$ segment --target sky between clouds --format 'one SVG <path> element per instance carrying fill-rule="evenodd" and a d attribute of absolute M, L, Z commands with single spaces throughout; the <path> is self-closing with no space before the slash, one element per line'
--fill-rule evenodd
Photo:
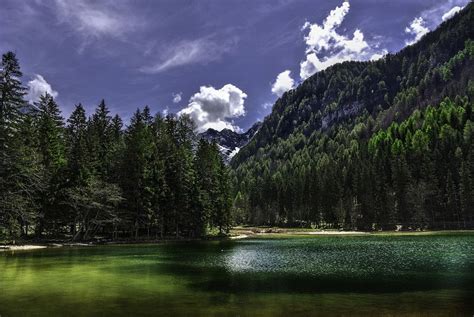
<path fill-rule="evenodd" d="M 127 120 L 137 107 L 149 105 L 154 112 L 188 113 L 196 121 L 200 130 L 228 128 L 237 131 L 245 130 L 269 113 L 274 102 L 279 96 L 316 72 L 342 61 L 378 59 L 388 52 L 395 52 L 415 42 L 466 5 L 469 0 L 258 0 L 184 0 L 166 1 L 144 0 L 97 0 L 3 0 L 0 9 L 0 52 L 11 50 L 17 53 L 25 76 L 24 82 L 30 89 L 27 100 L 35 101 L 44 90 L 56 98 L 65 116 L 69 115 L 75 104 L 82 102 L 90 114 L 103 97 L 113 113 L 117 113 Z"/>

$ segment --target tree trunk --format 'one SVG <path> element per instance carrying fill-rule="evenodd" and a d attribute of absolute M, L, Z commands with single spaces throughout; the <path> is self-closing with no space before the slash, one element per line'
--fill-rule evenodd
<path fill-rule="evenodd" d="M 161 214 L 160 219 L 161 217 L 160 224 L 160 228 L 161 226 L 160 233 L 161 239 L 165 238 L 164 237 L 164 218 Z"/>

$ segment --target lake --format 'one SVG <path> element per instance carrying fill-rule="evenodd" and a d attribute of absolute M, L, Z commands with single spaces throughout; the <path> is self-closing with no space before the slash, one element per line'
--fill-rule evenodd
<path fill-rule="evenodd" d="M 342 316 L 420 316 L 472 316 L 474 311 L 474 233 L 458 234 L 412 235 L 391 236 L 385 235 L 345 236 L 289 236 L 222 241 L 167 243 L 151 245 L 123 245 L 49 249 L 15 252 L 0 252 L 0 313 L 1 317 L 16 316 L 138 316 Z"/>

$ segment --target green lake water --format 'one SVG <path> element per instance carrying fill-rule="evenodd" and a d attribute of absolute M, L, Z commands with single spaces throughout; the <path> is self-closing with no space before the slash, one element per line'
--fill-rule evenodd
<path fill-rule="evenodd" d="M 172 243 L 152 245 L 127 245 L 48 249 L 16 252 L 0 252 L 0 317 L 18 316 L 294 316 L 474 316 L 474 234 L 444 234 L 420 236 L 330 236 L 261 238 L 227 241 Z"/>

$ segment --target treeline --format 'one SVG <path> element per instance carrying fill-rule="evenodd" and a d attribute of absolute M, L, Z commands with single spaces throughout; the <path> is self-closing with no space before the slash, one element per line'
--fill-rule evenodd
<path fill-rule="evenodd" d="M 112 117 L 104 101 L 99 104 L 92 116 L 88 117 L 82 105 L 78 104 L 66 122 L 62 117 L 58 106 L 51 95 L 44 94 L 33 108 L 25 102 L 24 97 L 26 90 L 21 81 L 22 74 L 14 53 L 8 52 L 2 56 L 0 76 L 0 236 L 12 238 L 29 236 L 70 238 L 76 240 L 87 240 L 95 237 L 114 238 L 200 237 L 215 229 L 222 233 L 227 232 L 230 225 L 231 201 L 228 171 L 219 153 L 217 145 L 198 139 L 195 133 L 195 126 L 189 117 L 152 116 L 148 107 L 136 111 L 125 129 L 119 115 Z"/>
<path fill-rule="evenodd" d="M 466 98 L 457 97 L 455 102 L 447 99 L 437 107 L 428 107 L 422 111 L 417 110 L 406 120 L 400 123 L 392 123 L 386 130 L 382 130 L 368 138 L 374 121 L 369 118 L 360 118 L 352 129 L 340 125 L 329 134 L 320 133 L 314 137 L 314 147 L 302 147 L 291 159 L 278 162 L 278 171 L 272 172 L 275 162 L 266 161 L 254 166 L 252 171 L 238 169 L 235 177 L 241 185 L 235 202 L 241 221 L 259 224 L 310 226 L 369 230 L 394 229 L 399 225 L 404 229 L 423 229 L 474 228 L 474 124 L 473 103 Z"/>

